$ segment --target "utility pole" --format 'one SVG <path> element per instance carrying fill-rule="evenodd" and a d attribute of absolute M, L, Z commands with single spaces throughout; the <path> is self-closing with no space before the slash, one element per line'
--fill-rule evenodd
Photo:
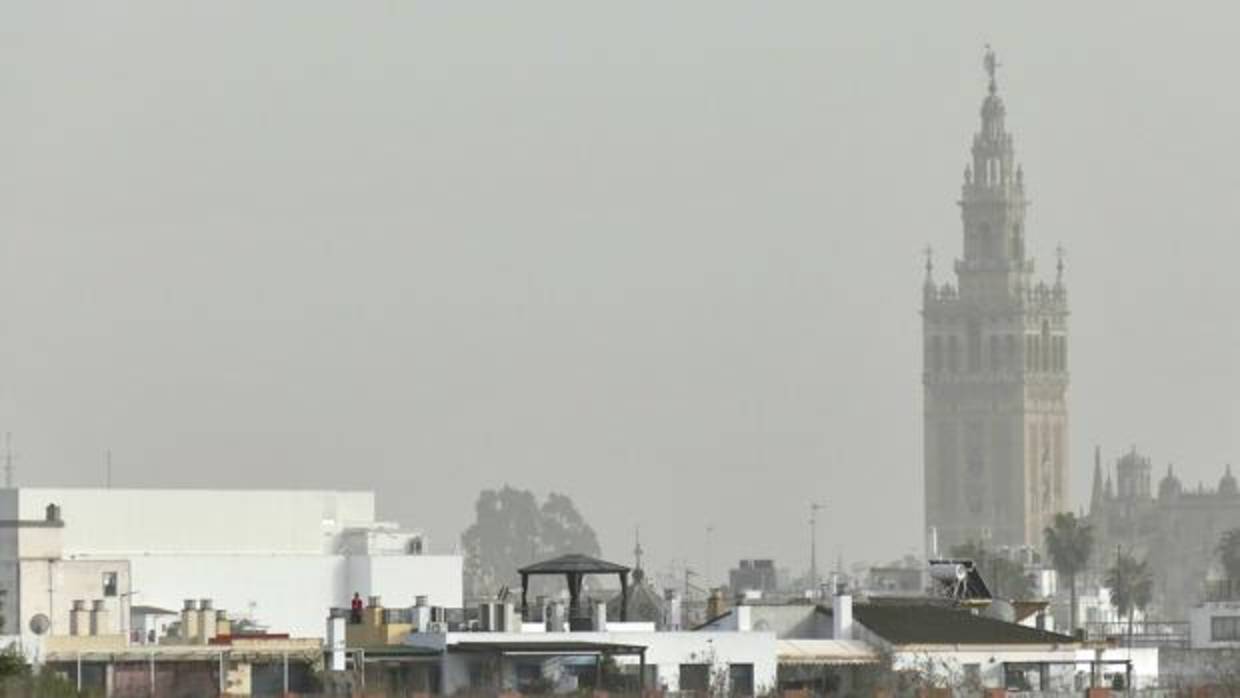
<path fill-rule="evenodd" d="M 817 563 L 817 545 L 816 541 L 817 523 L 817 515 L 818 511 L 826 507 L 819 503 L 813 502 L 810 504 L 811 514 L 810 520 L 811 538 L 810 577 L 811 593 L 817 594 L 819 586 L 819 579 Z"/>

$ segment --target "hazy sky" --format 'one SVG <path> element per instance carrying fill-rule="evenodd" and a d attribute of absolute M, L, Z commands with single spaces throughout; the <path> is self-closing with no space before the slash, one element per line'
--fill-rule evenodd
<path fill-rule="evenodd" d="M 1240 184 L 1237 16 L 1173 3 L 930 3 L 714 2 L 58 2 L 43 0 L 0 5 L 0 429 L 14 432 L 21 484 L 101 484 L 110 447 L 118 486 L 336 487 L 377 489 L 383 514 L 429 530 L 438 549 L 450 548 L 470 519 L 477 490 L 503 484 L 569 493 L 599 530 L 607 555 L 628 560 L 635 523 L 655 564 L 681 558 L 703 567 L 706 524 L 714 524 L 713 572 L 741 556 L 770 556 L 797 568 L 808 562 L 808 502 L 824 500 L 823 557 L 889 559 L 921 547 L 920 248 L 937 247 L 941 282 L 961 248 L 957 195 L 984 88 L 982 45 L 991 41 L 1001 54 L 1001 88 L 1031 198 L 1028 245 L 1047 274 L 1056 243 L 1067 246 L 1071 317 L 1073 500 L 1085 501 L 1094 443 L 1110 458 L 1135 443 L 1162 469 L 1172 460 L 1190 485 L 1216 482 L 1226 461 L 1240 458 L 1237 199 Z"/>

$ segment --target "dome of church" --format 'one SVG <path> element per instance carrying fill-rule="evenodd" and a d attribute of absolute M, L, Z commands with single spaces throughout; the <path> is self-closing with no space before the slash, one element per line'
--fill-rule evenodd
<path fill-rule="evenodd" d="M 1177 496 L 1182 492 L 1182 486 L 1179 480 L 1173 473 L 1172 466 L 1168 465 L 1167 473 L 1160 482 L 1158 496 L 1161 499 Z"/>
<path fill-rule="evenodd" d="M 1219 495 L 1233 496 L 1237 495 L 1240 490 L 1237 485 L 1237 480 L 1232 474 L 1230 465 L 1227 465 L 1224 476 L 1220 480 L 1218 491 Z"/>

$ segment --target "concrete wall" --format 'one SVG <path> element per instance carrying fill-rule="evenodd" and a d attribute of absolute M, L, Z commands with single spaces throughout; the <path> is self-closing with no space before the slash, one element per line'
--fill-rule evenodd
<path fill-rule="evenodd" d="M 412 606 L 416 595 L 428 595 L 430 605 L 462 608 L 462 558 L 458 556 L 382 556 L 374 557 L 327 555 L 155 555 L 131 557 L 132 573 L 140 592 L 137 603 L 178 610 L 185 598 L 212 598 L 216 608 L 225 610 L 233 620 L 250 616 L 275 632 L 287 632 L 295 636 L 323 637 L 325 617 L 331 607 L 347 607 L 355 590 L 365 598 L 378 593 L 388 608 Z"/>
<path fill-rule="evenodd" d="M 323 619 L 331 605 L 342 605 L 346 595 L 345 561 L 343 557 L 322 555 L 161 555 L 132 557 L 134 578 L 139 586 L 138 603 L 175 610 L 180 610 L 184 599 L 209 598 L 234 621 L 252 615 L 254 620 L 270 627 L 273 632 L 288 632 L 293 635 L 319 636 L 323 634 Z"/>
<path fill-rule="evenodd" d="M 749 630 L 773 632 L 778 639 L 791 639 L 832 638 L 833 629 L 831 617 L 821 613 L 817 613 L 814 605 L 806 604 L 767 605 L 755 604 L 742 607 L 734 607 L 729 614 L 711 626 L 712 629 L 725 630 L 736 630 L 738 618 L 737 608 L 749 608 Z"/>
<path fill-rule="evenodd" d="M 1023 649 L 1012 646 L 983 646 L 969 647 L 929 646 L 920 648 L 900 649 L 892 654 L 893 669 L 898 671 L 912 670 L 941 679 L 959 681 L 964 679 L 967 667 L 976 666 L 983 686 L 987 688 L 1004 688 L 1004 664 L 1054 662 L 1073 662 L 1076 658 L 1076 649 L 1072 646 L 1056 648 L 1031 648 Z M 1063 690 L 1072 687 L 1074 669 L 1070 664 L 1058 664 L 1048 667 L 1054 690 Z"/>
<path fill-rule="evenodd" d="M 1210 649 L 1233 648 L 1240 648 L 1240 641 L 1215 641 L 1212 637 L 1212 619 L 1216 617 L 1240 617 L 1240 601 L 1225 601 L 1204 603 L 1189 609 L 1190 633 L 1190 645 L 1194 648 Z"/>
<path fill-rule="evenodd" d="M 356 590 L 364 596 L 379 595 L 387 608 L 414 606 L 416 596 L 427 595 L 429 605 L 456 608 L 463 608 L 463 559 L 455 555 L 432 555 L 410 556 L 381 555 L 366 557 L 349 557 L 348 596 Z M 347 598 L 339 605 L 347 606 Z"/>
<path fill-rule="evenodd" d="M 130 599 L 123 595 L 130 590 L 131 571 L 129 563 L 123 560 L 23 560 L 17 563 L 21 582 L 16 614 L 24 642 L 33 639 L 29 621 L 37 614 L 46 614 L 51 621 L 50 635 L 70 635 L 70 612 L 73 599 L 85 600 L 89 609 L 92 600 L 102 599 L 108 614 L 106 634 L 119 635 L 126 629 L 121 626 L 127 625 Z M 104 598 L 102 581 L 104 572 L 116 572 L 118 577 L 117 596 Z"/>
<path fill-rule="evenodd" d="M 643 645 L 647 647 L 646 660 L 648 666 L 657 666 L 658 683 L 667 691 L 679 691 L 680 664 L 709 664 L 726 676 L 728 664 L 753 664 L 755 694 L 763 694 L 776 687 L 777 675 L 776 637 L 772 632 L 717 632 L 587 632 L 531 634 L 515 633 L 448 633 L 449 653 L 445 656 L 443 669 L 444 691 L 447 695 L 469 686 L 469 663 L 480 660 L 478 655 L 451 652 L 451 645 L 457 642 L 510 642 L 523 641 L 532 643 L 565 641 Z M 616 656 L 617 664 L 637 664 L 640 658 Z M 513 678 L 510 666 L 505 673 L 505 680 L 511 683 Z M 418 645 L 421 637 L 413 636 L 411 642 Z"/>
<path fill-rule="evenodd" d="M 1151 688 L 1159 686 L 1160 672 L 1160 653 L 1165 650 L 1153 647 L 1127 649 L 1119 648 L 1100 650 L 1081 649 L 1076 652 L 1077 660 L 1085 663 L 1077 666 L 1077 671 L 1089 671 L 1088 662 L 1095 660 L 1110 662 L 1131 661 L 1133 670 L 1133 681 L 1137 689 Z M 1116 673 L 1125 674 L 1125 667 L 1120 664 L 1106 664 L 1099 667 L 1099 675 Z"/>
<path fill-rule="evenodd" d="M 15 496 L 0 496 L 0 520 L 43 520 L 48 503 L 60 504 L 65 525 L 64 544 L 65 554 L 172 553 L 205 552 L 319 553 L 334 552 L 343 528 L 375 522 L 374 494 L 370 492 L 231 490 L 48 488 L 21 488 Z"/>

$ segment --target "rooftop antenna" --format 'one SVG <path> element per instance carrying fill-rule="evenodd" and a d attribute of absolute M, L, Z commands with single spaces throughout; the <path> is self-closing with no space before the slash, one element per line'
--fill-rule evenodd
<path fill-rule="evenodd" d="M 635 562 L 635 569 L 642 569 L 642 556 L 644 552 L 640 540 L 640 526 L 635 526 L 635 546 L 634 550 Z"/>
<path fill-rule="evenodd" d="M 825 505 L 815 502 L 810 502 L 811 515 L 810 519 L 811 537 L 810 578 L 811 590 L 816 593 L 818 588 L 817 545 L 816 541 L 817 523 L 817 515 L 820 510 L 825 508 Z"/>
<path fill-rule="evenodd" d="M 712 550 L 711 546 L 712 538 L 715 528 L 713 524 L 707 524 L 705 531 L 705 579 L 709 587 L 712 574 Z"/>
<path fill-rule="evenodd" d="M 14 463 L 15 455 L 12 449 L 12 436 L 11 432 L 6 432 L 5 437 L 4 470 L 4 480 L 6 488 L 11 489 L 14 487 Z"/>

